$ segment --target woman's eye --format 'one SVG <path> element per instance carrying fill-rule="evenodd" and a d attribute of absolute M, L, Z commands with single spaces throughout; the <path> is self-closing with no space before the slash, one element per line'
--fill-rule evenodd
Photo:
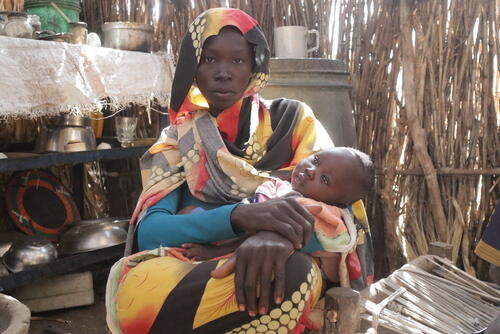
<path fill-rule="evenodd" d="M 203 62 L 207 63 L 211 63 L 215 61 L 216 60 L 212 57 L 208 56 L 204 56 L 203 61 Z"/>
<path fill-rule="evenodd" d="M 315 166 L 319 165 L 319 157 L 316 155 L 315 154 L 312 160 L 313 165 L 317 165 Z"/>
<path fill-rule="evenodd" d="M 245 63 L 244 62 L 244 60 L 240 58 L 236 58 L 238 59 L 234 59 L 234 63 L 239 64 Z"/>
<path fill-rule="evenodd" d="M 328 176 L 324 175 L 321 175 L 321 181 L 322 183 L 327 185 L 329 184 L 329 180 Z"/>

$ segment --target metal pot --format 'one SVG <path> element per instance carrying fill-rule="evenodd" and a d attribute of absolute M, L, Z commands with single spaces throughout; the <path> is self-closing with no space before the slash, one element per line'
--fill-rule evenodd
<path fill-rule="evenodd" d="M 130 218 L 122 217 L 113 218 L 115 217 L 109 217 L 107 218 L 99 218 L 95 219 L 83 220 L 75 222 L 72 223 L 71 226 L 89 225 L 101 223 L 107 223 L 109 224 L 118 226 L 126 230 L 128 229 Z"/>
<path fill-rule="evenodd" d="M 21 233 L 13 231 L 11 232 L 4 232 L 0 233 L 0 257 L 2 257 L 16 240 L 23 238 L 25 235 Z"/>
<path fill-rule="evenodd" d="M 73 35 L 70 41 L 72 44 L 76 44 L 83 45 L 87 43 L 87 38 L 88 32 L 87 27 L 87 23 L 83 22 L 71 22 L 69 23 L 70 27 L 70 31 Z"/>
<path fill-rule="evenodd" d="M 3 257 L 3 264 L 12 272 L 17 272 L 22 271 L 32 266 L 49 263 L 53 261 L 57 258 L 57 250 L 55 245 L 51 243 L 48 239 L 38 235 L 32 235 L 15 241 Z"/>
<path fill-rule="evenodd" d="M 96 141 L 93 129 L 89 126 L 82 127 L 78 126 L 68 126 L 64 127 L 57 127 L 53 128 L 47 127 L 42 128 L 37 138 L 34 151 L 38 153 L 47 152 L 64 152 L 69 151 L 67 148 L 69 144 L 81 143 L 81 148 L 78 150 L 83 151 L 94 150 L 96 147 Z"/>
<path fill-rule="evenodd" d="M 127 231 L 117 223 L 106 221 L 83 223 L 79 223 L 61 235 L 59 245 L 59 254 L 64 255 L 69 255 L 81 253 L 109 247 L 121 244 L 126 241 Z"/>
<path fill-rule="evenodd" d="M 58 117 L 57 121 L 57 125 L 60 126 L 90 126 L 90 118 L 82 116 L 67 113 L 63 113 Z"/>
<path fill-rule="evenodd" d="M 128 22 L 111 22 L 103 24 L 102 29 L 104 37 L 104 46 L 117 49 L 133 51 L 151 52 L 152 48 L 154 28 L 150 25 L 140 23 Z"/>
<path fill-rule="evenodd" d="M 4 11 L 0 11 L 0 35 L 5 35 L 4 27 L 8 21 L 8 15 L 12 12 Z"/>
<path fill-rule="evenodd" d="M 8 270 L 3 263 L 0 263 L 0 277 L 6 276 L 10 274 Z"/>

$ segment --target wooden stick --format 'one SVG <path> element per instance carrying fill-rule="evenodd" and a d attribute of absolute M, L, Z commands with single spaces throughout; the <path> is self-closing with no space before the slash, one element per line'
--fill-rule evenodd
<path fill-rule="evenodd" d="M 436 175 L 451 175 L 464 176 L 471 175 L 476 176 L 483 175 L 500 175 L 500 168 L 489 168 L 491 169 L 483 168 L 478 169 L 456 168 L 440 168 L 436 170 Z M 413 168 L 415 169 L 397 170 L 393 173 L 400 175 L 412 175 L 419 176 L 424 175 L 424 171 L 420 168 Z M 375 171 L 377 175 L 387 175 L 387 168 L 384 169 L 378 169 Z"/>
<path fill-rule="evenodd" d="M 349 288 L 337 287 L 327 291 L 325 295 L 325 314 L 323 334 L 354 334 L 359 327 L 360 319 L 360 293 Z"/>
<path fill-rule="evenodd" d="M 452 258 L 452 245 L 446 243 L 440 242 L 436 241 L 438 242 L 431 242 L 429 245 L 429 249 L 428 253 L 432 255 L 434 255 L 451 260 Z"/>
<path fill-rule="evenodd" d="M 441 241 L 446 241 L 448 233 L 447 220 L 444 212 L 440 193 L 440 189 L 433 161 L 428 152 L 428 145 L 426 132 L 422 126 L 420 117 L 418 113 L 419 101 L 416 96 L 417 84 L 421 84 L 416 80 L 420 76 L 416 73 L 417 63 L 415 53 L 412 44 L 412 30 L 410 14 L 411 8 L 411 3 L 407 0 L 400 1 L 400 19 L 403 59 L 403 69 L 405 73 L 403 77 L 403 93 L 406 103 L 404 110 L 405 112 L 410 133 L 414 146 L 415 153 L 420 165 L 425 172 L 427 185 L 429 194 L 429 206 L 438 235 Z"/>
<path fill-rule="evenodd" d="M 68 22 L 66 23 L 70 23 L 71 21 L 66 15 L 59 7 L 58 5 L 53 2 L 50 3 L 53 8 Z"/>

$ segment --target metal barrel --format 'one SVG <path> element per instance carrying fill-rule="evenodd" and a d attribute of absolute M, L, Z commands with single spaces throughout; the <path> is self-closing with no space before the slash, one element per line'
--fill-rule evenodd
<path fill-rule="evenodd" d="M 270 64 L 271 74 L 269 84 L 261 93 L 263 97 L 267 99 L 283 97 L 303 101 L 309 105 L 330 135 L 336 146 L 345 146 L 356 147 L 356 137 L 351 102 L 349 96 L 350 83 L 346 65 L 338 60 L 318 58 L 272 58 Z"/>

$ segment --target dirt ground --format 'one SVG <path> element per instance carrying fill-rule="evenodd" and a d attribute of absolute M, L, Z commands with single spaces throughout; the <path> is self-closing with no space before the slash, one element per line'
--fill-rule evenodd
<path fill-rule="evenodd" d="M 96 300 L 94 304 L 90 306 L 75 307 L 71 309 L 54 311 L 36 314 L 34 314 L 31 321 L 29 333 L 34 334 L 103 334 L 108 333 L 106 328 L 104 299 L 103 296 L 95 296 Z M 44 318 L 38 319 L 35 317 L 42 317 Z"/>
<path fill-rule="evenodd" d="M 30 326 L 29 334 L 105 334 L 110 332 L 107 329 L 105 319 L 106 315 L 104 302 L 106 281 L 109 270 L 109 265 L 103 265 L 93 270 L 94 297 L 95 301 L 93 305 L 77 307 L 72 308 L 32 314 L 32 318 Z"/>

